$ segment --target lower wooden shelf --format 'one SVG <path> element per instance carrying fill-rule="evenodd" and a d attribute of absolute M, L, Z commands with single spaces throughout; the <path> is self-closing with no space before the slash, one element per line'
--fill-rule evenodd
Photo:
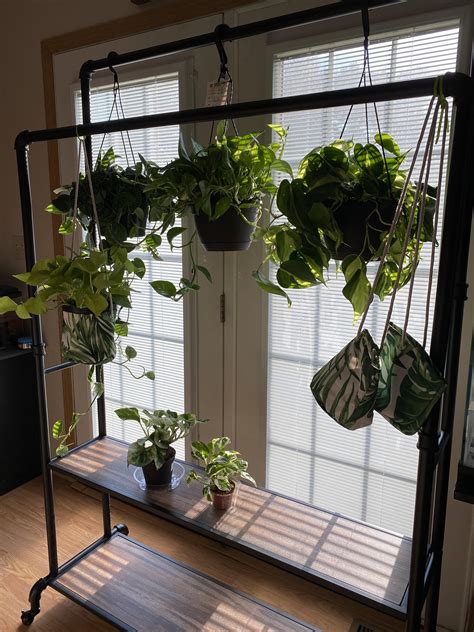
<path fill-rule="evenodd" d="M 160 489 L 141 489 L 133 477 L 134 467 L 127 468 L 127 443 L 106 437 L 88 443 L 61 459 L 56 459 L 50 464 L 53 469 L 81 481 L 87 485 L 148 511 L 269 562 L 380 610 L 401 618 L 405 618 L 412 540 L 268 491 L 240 484 L 234 507 L 225 513 L 216 511 L 208 502 L 202 499 L 200 485 L 185 485 L 184 480 L 177 489 L 171 491 Z"/>
<path fill-rule="evenodd" d="M 207 576 L 156 552 L 121 534 L 116 534 L 93 550 L 50 583 L 51 587 L 113 624 L 116 628 L 130 632 L 149 632 L 153 630 L 164 630 L 168 632 L 209 631 L 218 632 L 245 631 L 306 632 L 316 629 L 294 619 Z"/>

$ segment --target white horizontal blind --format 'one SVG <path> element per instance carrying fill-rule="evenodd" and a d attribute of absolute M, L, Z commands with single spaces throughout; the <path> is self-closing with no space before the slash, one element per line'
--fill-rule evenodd
<path fill-rule="evenodd" d="M 313 374 L 355 336 L 357 330 L 352 324 L 352 307 L 342 294 L 344 280 L 332 266 L 328 286 L 290 292 L 294 307 L 288 309 L 282 299 L 271 296 L 269 300 L 269 330 L 267 448 L 267 487 L 336 512 L 411 536 L 417 471 L 416 437 L 405 437 L 377 414 L 372 426 L 352 433 L 340 427 L 317 406 L 309 387 Z M 421 31 L 414 29 L 377 38 L 370 44 L 370 64 L 373 82 L 382 83 L 435 75 L 456 69 L 458 26 L 450 22 Z M 363 49 L 359 40 L 275 56 L 274 61 L 274 97 L 282 97 L 316 91 L 333 90 L 357 85 L 363 67 Z M 276 115 L 273 121 L 289 128 L 286 158 L 295 168 L 304 155 L 314 147 L 339 138 L 348 110 L 344 107 Z M 415 146 L 429 99 L 423 98 L 378 104 L 378 112 L 382 131 L 393 135 L 403 151 Z M 423 250 L 424 261 L 418 270 L 409 330 L 415 338 L 422 341 L 429 247 Z M 367 141 L 364 105 L 354 107 L 344 136 L 363 143 Z M 387 304 L 376 301 L 367 320 L 367 326 L 377 342 L 382 334 Z M 403 324 L 407 292 L 402 289 L 392 319 L 397 324 Z M 436 184 L 440 146 L 435 149 L 430 184 Z M 373 107 L 368 106 L 370 140 L 377 131 Z"/>
<path fill-rule="evenodd" d="M 163 243 L 159 253 L 163 261 L 156 262 L 148 253 L 137 253 L 145 262 L 147 270 L 145 277 L 134 284 L 133 307 L 130 313 L 129 336 L 123 339 L 123 346 L 129 344 L 137 350 L 138 355 L 131 366 L 133 371 L 139 373 L 138 365 L 142 365 L 148 370 L 154 370 L 157 376 L 154 382 L 144 378 L 136 381 L 126 369 L 111 364 L 105 365 L 105 392 L 108 435 L 131 442 L 142 435 L 138 425 L 133 422 L 119 420 L 113 411 L 119 407 L 132 406 L 151 410 L 161 408 L 184 412 L 184 363 L 183 302 L 175 303 L 158 295 L 149 285 L 149 281 L 163 279 L 178 283 L 182 275 L 182 258 L 179 250 L 171 251 L 167 243 Z M 179 73 L 172 73 L 121 84 L 121 96 L 125 117 L 131 117 L 179 110 Z M 162 165 L 177 157 L 179 126 L 134 130 L 129 133 L 135 159 L 139 161 L 139 154 L 150 160 Z M 103 140 L 103 151 L 112 146 L 120 158 L 116 161 L 123 166 L 134 163 L 126 134 L 114 133 L 104 137 L 93 136 L 93 154 L 95 159 Z M 113 100 L 112 85 L 91 90 L 91 117 L 93 122 L 107 120 L 110 116 Z M 179 458 L 184 458 L 184 441 L 179 441 L 175 446 Z M 75 98 L 77 121 L 81 120 L 80 93 Z M 110 118 L 119 118 L 115 108 Z"/>

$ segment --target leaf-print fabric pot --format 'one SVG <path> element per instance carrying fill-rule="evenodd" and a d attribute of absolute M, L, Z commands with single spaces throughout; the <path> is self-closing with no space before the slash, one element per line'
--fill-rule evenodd
<path fill-rule="evenodd" d="M 89 365 L 100 365 L 110 362 L 115 358 L 116 352 L 114 323 L 111 315 L 105 312 L 99 316 L 94 315 L 89 309 L 70 306 L 63 306 L 62 354 L 65 361 L 73 361 L 77 363 Z"/>
<path fill-rule="evenodd" d="M 423 426 L 433 408 L 446 388 L 446 382 L 423 347 L 407 333 L 403 337 L 403 330 L 390 321 L 385 340 L 380 355 L 380 361 L 381 371 L 375 407 L 378 412 L 395 427 L 406 435 L 413 435 Z"/>
<path fill-rule="evenodd" d="M 353 430 L 367 426 L 372 423 L 380 371 L 379 364 L 378 349 L 368 331 L 364 330 L 356 338 L 349 343 L 333 358 L 315 374 L 311 383 L 311 390 L 316 400 L 326 413 L 345 428 Z"/>

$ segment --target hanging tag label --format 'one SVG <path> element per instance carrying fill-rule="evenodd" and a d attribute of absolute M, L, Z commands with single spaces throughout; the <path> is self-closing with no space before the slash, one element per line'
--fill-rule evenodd
<path fill-rule="evenodd" d="M 222 106 L 227 104 L 230 98 L 231 82 L 227 80 L 225 81 L 221 81 L 209 82 L 207 88 L 206 107 Z"/>

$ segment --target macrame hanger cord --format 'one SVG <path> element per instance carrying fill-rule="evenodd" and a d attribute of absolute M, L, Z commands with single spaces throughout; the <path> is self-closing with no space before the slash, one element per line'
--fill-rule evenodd
<path fill-rule="evenodd" d="M 426 192 L 426 186 L 422 181 L 425 174 L 426 165 L 432 154 L 432 148 L 435 138 L 437 121 L 440 104 L 438 102 L 435 108 L 425 151 L 413 203 L 411 209 L 407 228 L 396 279 L 392 293 L 384 330 L 380 345 L 381 348 L 385 340 L 393 311 L 396 295 L 398 291 L 403 267 L 403 262 L 405 258 L 410 238 L 411 231 L 414 221 L 416 209 L 419 202 L 420 191 Z M 417 263 L 416 258 L 419 246 L 419 242 L 418 234 L 421 234 L 421 224 L 418 222 L 418 227 L 417 240 L 415 246 L 414 269 L 413 267 L 410 287 L 412 288 L 416 271 Z M 411 297 L 410 291 L 407 303 L 407 313 L 409 316 Z M 403 330 L 403 340 L 405 337 L 407 320 L 406 316 L 405 326 Z M 420 214 L 424 205 L 422 192 Z"/>
<path fill-rule="evenodd" d="M 440 97 L 440 104 L 442 115 L 443 130 L 441 143 L 440 160 L 438 175 L 438 182 L 434 214 L 434 222 L 431 249 L 430 266 L 430 273 L 428 283 L 426 305 L 426 311 L 423 341 L 423 347 L 426 348 L 429 320 L 429 310 L 431 299 L 436 243 L 436 237 L 438 232 L 439 218 L 439 213 L 441 197 L 440 193 L 443 176 L 446 148 L 447 135 L 449 126 L 449 105 L 443 93 L 443 81 L 441 77 L 438 86 Z"/>
<path fill-rule="evenodd" d="M 436 97 L 434 95 L 430 102 L 426 116 L 423 123 L 410 166 L 406 175 L 405 181 L 399 198 L 391 226 L 385 241 L 385 245 L 380 259 L 380 263 L 367 301 L 367 305 L 361 317 L 360 323 L 358 331 L 358 336 L 361 334 L 366 318 L 375 295 L 375 289 L 382 274 L 383 266 L 389 250 L 395 231 L 397 225 L 401 215 L 408 187 L 418 156 L 428 124 Z"/>
<path fill-rule="evenodd" d="M 77 132 L 77 125 L 76 128 L 76 135 L 79 141 L 79 148 L 77 157 L 77 161 L 75 189 L 74 196 L 73 215 L 72 219 L 73 223 L 73 229 L 71 245 L 71 259 L 73 258 L 75 250 L 75 239 L 77 224 L 78 198 L 80 182 L 80 172 L 82 151 L 83 143 Z"/>

